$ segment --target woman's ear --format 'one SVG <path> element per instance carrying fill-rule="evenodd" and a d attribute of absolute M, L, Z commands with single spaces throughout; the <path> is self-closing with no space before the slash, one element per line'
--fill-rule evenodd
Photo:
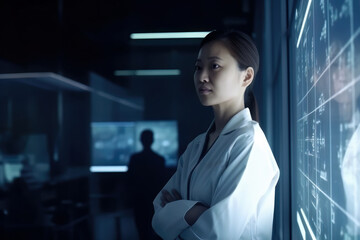
<path fill-rule="evenodd" d="M 245 71 L 245 75 L 243 81 L 243 87 L 245 87 L 249 86 L 252 82 L 254 78 L 254 69 L 252 67 L 248 67 Z"/>

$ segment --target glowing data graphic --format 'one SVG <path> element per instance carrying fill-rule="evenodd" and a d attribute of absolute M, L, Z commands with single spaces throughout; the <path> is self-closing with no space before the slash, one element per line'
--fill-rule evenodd
<path fill-rule="evenodd" d="M 293 224 L 293 239 L 360 239 L 360 86 L 360 0 L 311 0 L 298 2 L 292 22 L 292 34 L 290 40 L 292 102 L 291 103 L 292 125 L 292 172 L 293 176 L 292 191 L 293 204 L 292 208 Z"/>

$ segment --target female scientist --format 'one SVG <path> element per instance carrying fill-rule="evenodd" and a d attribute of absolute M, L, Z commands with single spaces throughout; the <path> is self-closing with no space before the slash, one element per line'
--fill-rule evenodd
<path fill-rule="evenodd" d="M 256 106 L 255 99 L 246 95 L 251 95 L 249 88 L 257 72 L 259 64 L 259 57 L 257 49 L 250 37 L 239 31 L 212 31 L 203 39 L 195 66 L 194 81 L 196 90 L 201 103 L 205 106 L 212 106 L 214 114 L 214 120 L 206 132 L 195 138 L 189 145 L 179 160 L 177 169 L 175 173 L 154 200 L 155 213 L 152 220 L 152 225 L 156 233 L 164 239 L 203 239 L 212 240 L 219 239 L 224 240 L 247 239 L 271 239 L 274 205 L 274 199 L 275 187 L 279 177 L 279 170 L 265 136 L 258 123 L 251 118 L 256 118 Z M 250 102 L 243 100 L 251 98 Z"/>

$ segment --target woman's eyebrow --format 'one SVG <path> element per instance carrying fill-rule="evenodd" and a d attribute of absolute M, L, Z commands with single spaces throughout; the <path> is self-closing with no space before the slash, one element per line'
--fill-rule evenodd
<path fill-rule="evenodd" d="M 209 60 L 214 60 L 212 59 L 219 60 L 224 60 L 221 58 L 216 56 L 212 56 L 207 58 Z M 197 59 L 196 62 L 201 62 L 201 59 Z"/>
<path fill-rule="evenodd" d="M 211 59 L 222 60 L 222 58 L 216 56 L 212 56 L 207 58 L 210 60 Z"/>

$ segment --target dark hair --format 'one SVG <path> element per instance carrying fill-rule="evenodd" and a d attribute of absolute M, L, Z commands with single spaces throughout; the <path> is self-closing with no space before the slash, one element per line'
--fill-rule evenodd
<path fill-rule="evenodd" d="M 259 54 L 256 46 L 254 42 L 251 37 L 244 33 L 236 30 L 228 30 L 224 31 L 214 30 L 207 35 L 202 41 L 200 45 L 200 48 L 206 44 L 213 41 L 222 41 L 236 60 L 240 69 L 245 71 L 248 67 L 252 67 L 254 70 L 254 79 L 259 69 Z M 258 112 L 256 99 L 253 93 L 252 88 L 252 84 L 246 88 L 244 100 L 245 102 L 245 107 L 249 107 L 253 120 L 258 121 Z"/>

